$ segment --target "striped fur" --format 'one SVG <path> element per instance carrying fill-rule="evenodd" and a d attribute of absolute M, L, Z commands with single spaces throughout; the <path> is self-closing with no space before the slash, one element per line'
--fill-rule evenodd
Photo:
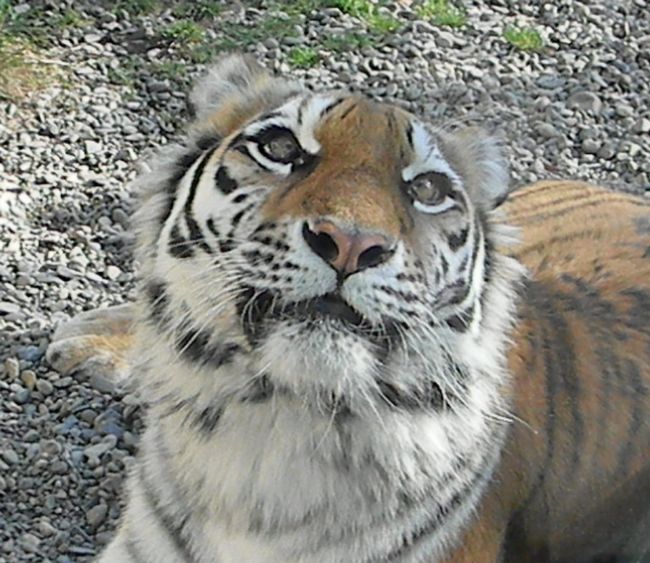
<path fill-rule="evenodd" d="M 650 375 L 648 209 L 642 200 L 579 184 L 546 183 L 515 194 L 501 209 L 493 209 L 507 194 L 506 171 L 493 141 L 477 130 L 450 135 L 400 110 L 338 92 L 312 93 L 263 71 L 248 59 L 234 56 L 220 61 L 193 94 L 198 117 L 184 144 L 167 148 L 139 181 L 141 205 L 136 217 L 142 282 L 131 362 L 149 407 L 138 460 L 129 480 L 128 503 L 118 533 L 101 558 L 102 562 L 313 562 L 578 560 L 575 550 L 602 551 L 600 528 L 578 539 L 567 531 L 567 522 L 594 514 L 616 496 L 618 478 L 623 485 L 648 474 L 647 390 Z M 323 219 L 351 233 L 380 234 L 387 247 L 368 249 L 361 269 L 347 274 L 327 263 L 332 241 L 313 231 Z M 413 185 L 426 176 L 447 178 L 432 200 L 418 201 Z M 274 157 L 268 138 L 295 148 L 287 161 Z M 522 244 L 512 251 L 504 218 L 521 228 Z"/>

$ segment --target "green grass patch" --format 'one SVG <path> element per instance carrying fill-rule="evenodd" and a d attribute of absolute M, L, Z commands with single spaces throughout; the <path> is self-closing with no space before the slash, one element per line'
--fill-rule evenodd
<path fill-rule="evenodd" d="M 466 11 L 462 5 L 456 5 L 448 0 L 425 0 L 421 5 L 416 8 L 416 12 L 418 16 L 431 22 L 436 25 L 442 25 L 452 27 L 460 27 L 466 24 L 467 18 Z"/>
<path fill-rule="evenodd" d="M 45 59 L 43 53 L 40 48 L 32 44 L 26 39 L 0 36 L 0 99 L 12 101 L 19 101 L 28 95 L 43 89 L 62 80 L 63 74 L 60 66 L 56 62 Z"/>
<path fill-rule="evenodd" d="M 187 73 L 187 65 L 177 61 L 164 61 L 153 63 L 148 67 L 148 72 L 160 79 L 176 80 L 181 76 Z"/>
<path fill-rule="evenodd" d="M 188 19 L 181 19 L 169 25 L 163 29 L 162 34 L 165 37 L 184 44 L 195 43 L 200 42 L 204 37 L 205 31 L 201 26 L 192 20 Z"/>
<path fill-rule="evenodd" d="M 398 30 L 401 26 L 400 20 L 390 15 L 379 10 L 384 3 L 376 3 L 369 0 L 326 0 L 325 4 L 332 7 L 337 7 L 343 12 L 359 19 L 365 22 L 370 30 L 376 33 L 381 34 L 391 33 Z"/>
<path fill-rule="evenodd" d="M 0 0 L 0 42 L 7 40 L 20 39 L 26 41 L 31 45 L 35 47 L 47 47 L 50 43 L 50 38 L 52 33 L 52 29 L 46 29 L 44 24 L 38 17 L 43 9 L 32 7 L 25 11 L 19 13 L 15 9 L 14 3 L 10 0 Z"/>
<path fill-rule="evenodd" d="M 542 50 L 544 46 L 544 42 L 542 36 L 535 28 L 529 27 L 522 28 L 514 26 L 509 26 L 504 30 L 503 35 L 504 39 L 512 46 L 522 51 L 531 52 L 537 52 Z"/>
<path fill-rule="evenodd" d="M 16 11 L 14 3 L 9 0 L 0 0 L 0 98 L 12 101 L 17 101 L 52 84 L 60 83 L 63 79 L 62 63 L 48 59 L 44 49 L 49 43 L 49 36 L 44 27 L 37 25 L 37 16 L 39 12 L 34 8 L 20 12 Z"/>
<path fill-rule="evenodd" d="M 320 59 L 319 54 L 313 49 L 309 47 L 295 47 L 288 53 L 288 61 L 291 66 L 299 68 L 310 68 L 316 65 Z"/>
<path fill-rule="evenodd" d="M 368 0 L 330 0 L 327 5 L 339 8 L 342 12 L 359 18 L 364 19 L 374 12 L 376 9 L 376 5 Z"/>
<path fill-rule="evenodd" d="M 401 26 L 400 20 L 390 15 L 378 13 L 376 13 L 366 19 L 369 29 L 380 34 L 386 34 L 396 32 Z"/>

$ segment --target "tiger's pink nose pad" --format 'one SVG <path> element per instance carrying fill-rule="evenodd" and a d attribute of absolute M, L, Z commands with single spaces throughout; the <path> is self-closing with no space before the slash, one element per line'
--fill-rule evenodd
<path fill-rule="evenodd" d="M 358 231 L 351 231 L 342 229 L 332 222 L 323 220 L 317 222 L 311 227 L 305 222 L 303 226 L 303 237 L 313 252 L 319 256 L 342 274 L 348 275 L 364 269 L 376 266 L 386 261 L 393 252 L 388 238 L 379 234 L 371 234 Z"/>

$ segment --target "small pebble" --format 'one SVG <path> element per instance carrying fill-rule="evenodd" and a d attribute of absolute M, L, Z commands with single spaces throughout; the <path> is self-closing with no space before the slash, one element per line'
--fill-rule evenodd
<path fill-rule="evenodd" d="M 101 503 L 88 510 L 86 513 L 86 520 L 91 528 L 97 528 L 105 519 L 108 512 L 108 505 Z"/>
<path fill-rule="evenodd" d="M 20 375 L 20 379 L 31 392 L 35 387 L 37 381 L 35 372 L 32 370 L 24 370 Z"/>
<path fill-rule="evenodd" d="M 20 366 L 19 361 L 15 358 L 6 358 L 4 365 L 5 373 L 8 380 L 11 381 L 17 379 L 20 373 Z"/>

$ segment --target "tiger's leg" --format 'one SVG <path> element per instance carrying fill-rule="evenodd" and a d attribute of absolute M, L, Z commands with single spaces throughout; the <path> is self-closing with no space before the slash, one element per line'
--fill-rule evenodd
<path fill-rule="evenodd" d="M 112 381 L 119 381 L 128 375 L 127 353 L 133 342 L 132 322 L 135 317 L 134 304 L 125 304 L 82 313 L 57 328 L 46 353 L 46 359 L 53 368 L 65 375 L 75 372 L 100 375 Z"/>

